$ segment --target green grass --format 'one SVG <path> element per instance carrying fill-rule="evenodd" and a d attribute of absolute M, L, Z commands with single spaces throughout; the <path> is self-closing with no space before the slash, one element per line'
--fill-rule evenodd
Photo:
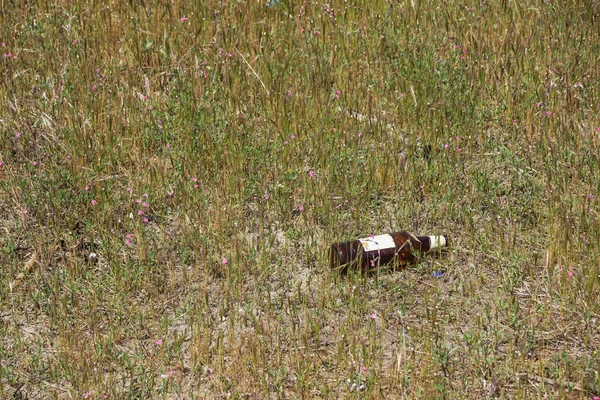
<path fill-rule="evenodd" d="M 302 2 L 283 0 L 274 7 L 247 1 L 157 2 L 58 2 L 0 2 L 0 118 L 0 398 L 241 398 L 594 398 L 600 395 L 600 79 L 600 8 L 592 1 L 412 1 Z M 327 251 L 331 242 L 399 230 L 450 236 L 450 251 L 399 272 L 383 272 L 374 277 L 338 276 L 328 267 Z M 34 253 L 38 260 L 29 272 L 24 267 Z M 441 279 L 431 274 L 445 269 Z"/>

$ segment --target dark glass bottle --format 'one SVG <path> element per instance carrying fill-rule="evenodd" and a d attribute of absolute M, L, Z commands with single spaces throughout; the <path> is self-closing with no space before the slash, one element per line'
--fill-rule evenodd
<path fill-rule="evenodd" d="M 330 264 L 332 269 L 340 269 L 343 273 L 348 269 L 360 269 L 364 272 L 372 272 L 382 265 L 389 265 L 396 262 L 399 267 L 415 262 L 418 255 L 439 250 L 447 246 L 448 240 L 447 235 L 433 236 L 417 236 L 405 231 L 374 236 L 350 241 L 335 243 L 330 248 Z"/>

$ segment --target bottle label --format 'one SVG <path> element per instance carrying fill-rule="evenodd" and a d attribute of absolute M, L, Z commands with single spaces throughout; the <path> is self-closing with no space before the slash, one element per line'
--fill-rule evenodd
<path fill-rule="evenodd" d="M 428 251 L 433 251 L 439 249 L 440 249 L 446 246 L 446 240 L 444 236 L 429 236 L 430 242 L 430 250 Z"/>
<path fill-rule="evenodd" d="M 378 251 L 396 247 L 395 243 L 391 235 L 387 234 L 379 235 L 366 238 L 358 239 L 361 243 L 363 247 L 365 252 Z"/>

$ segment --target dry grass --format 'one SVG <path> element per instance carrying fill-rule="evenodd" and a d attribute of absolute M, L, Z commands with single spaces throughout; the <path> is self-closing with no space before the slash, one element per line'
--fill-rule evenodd
<path fill-rule="evenodd" d="M 0 137 L 0 398 L 174 398 L 594 398 L 600 395 L 600 212 L 600 67 L 599 8 L 593 1 L 464 2 L 301 2 L 282 0 L 269 8 L 258 2 L 89 2 L 0 2 Z M 420 234 L 447 233 L 453 242 L 449 253 L 399 272 L 383 272 L 376 277 L 337 276 L 329 270 L 325 252 L 332 241 L 404 229 Z"/>

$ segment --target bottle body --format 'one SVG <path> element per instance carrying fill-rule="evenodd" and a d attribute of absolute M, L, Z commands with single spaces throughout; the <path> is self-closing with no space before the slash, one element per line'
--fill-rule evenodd
<path fill-rule="evenodd" d="M 344 271 L 348 269 L 361 269 L 364 273 L 376 270 L 379 266 L 397 263 L 398 268 L 416 261 L 419 254 L 436 251 L 447 246 L 448 241 L 446 235 L 434 236 L 417 236 L 405 231 L 373 236 L 350 241 L 335 243 L 330 248 L 330 267 Z"/>

